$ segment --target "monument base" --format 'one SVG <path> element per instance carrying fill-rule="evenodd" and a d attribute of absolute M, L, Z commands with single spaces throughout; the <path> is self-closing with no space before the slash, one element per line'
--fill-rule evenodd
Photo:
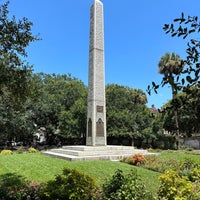
<path fill-rule="evenodd" d="M 93 139 L 92 137 L 87 137 L 86 144 L 86 146 L 106 146 L 106 138 L 104 137 L 95 137 L 94 142 Z M 92 144 L 94 143 L 95 145 Z"/>
<path fill-rule="evenodd" d="M 111 160 L 118 161 L 125 157 L 127 157 L 136 154 L 141 154 L 145 155 L 149 154 L 147 150 L 143 150 L 135 149 L 131 146 L 121 146 L 110 145 L 106 146 L 63 146 L 62 148 L 54 149 L 50 149 L 52 150 L 41 152 L 45 155 L 47 155 L 64 159 L 71 161 L 75 161 L 94 160 Z"/>

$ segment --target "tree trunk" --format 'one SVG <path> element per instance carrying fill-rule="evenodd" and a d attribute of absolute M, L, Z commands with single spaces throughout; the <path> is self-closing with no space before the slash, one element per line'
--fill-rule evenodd
<path fill-rule="evenodd" d="M 177 149 L 180 149 L 180 134 L 179 129 L 178 114 L 178 110 L 177 109 L 173 104 L 174 110 L 175 124 L 177 141 Z M 177 90 L 172 86 L 172 97 L 174 100 L 177 94 Z"/>

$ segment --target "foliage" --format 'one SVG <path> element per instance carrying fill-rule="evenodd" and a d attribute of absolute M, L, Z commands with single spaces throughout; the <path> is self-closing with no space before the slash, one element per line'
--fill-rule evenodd
<path fill-rule="evenodd" d="M 0 154 L 1 155 L 11 155 L 13 152 L 10 150 L 2 150 Z"/>
<path fill-rule="evenodd" d="M 183 92 L 176 96 L 176 97 L 173 101 L 169 101 L 165 106 L 165 108 L 166 108 L 164 113 L 162 113 L 163 124 L 163 128 L 168 131 L 173 132 L 174 128 L 174 120 L 173 113 L 171 108 L 173 105 L 175 101 L 177 103 L 176 104 L 179 109 L 179 114 L 178 118 L 179 124 L 179 129 L 181 133 L 189 137 L 193 134 L 195 133 L 199 133 L 200 129 L 200 127 L 199 123 L 200 117 L 199 113 L 200 109 L 199 97 L 200 93 L 200 84 L 187 88 L 189 89 L 186 90 L 191 91 L 187 94 Z"/>
<path fill-rule="evenodd" d="M 178 172 L 171 169 L 169 169 L 163 174 L 159 177 L 159 179 L 161 183 L 159 190 L 158 195 L 160 199 L 164 198 L 168 200 L 178 199 L 187 200 L 196 200 L 200 198 L 200 190 L 199 186 L 197 187 L 196 188 L 197 185 L 188 180 L 187 176 L 180 176 L 180 174 Z"/>
<path fill-rule="evenodd" d="M 7 140 L 10 141 L 12 140 L 14 136 L 18 137 L 18 133 L 22 133 L 22 138 L 25 131 L 29 135 L 31 131 L 30 129 L 33 125 L 30 119 L 30 112 L 27 112 L 25 105 L 28 97 L 32 97 L 34 93 L 32 89 L 32 67 L 30 66 L 22 59 L 27 56 L 26 49 L 31 42 L 38 40 L 38 38 L 34 36 L 31 31 L 33 24 L 26 18 L 20 19 L 18 21 L 14 15 L 10 20 L 9 17 L 9 13 L 8 9 L 9 1 L 5 3 L 0 5 L 0 127 L 1 139 L 3 143 Z"/>
<path fill-rule="evenodd" d="M 135 154 L 131 156 L 130 159 L 130 164 L 134 165 L 139 166 L 145 163 L 146 160 L 144 155 L 140 154 Z"/>
<path fill-rule="evenodd" d="M 31 147 L 28 149 L 29 154 L 30 153 L 34 153 L 38 152 L 35 148 Z"/>
<path fill-rule="evenodd" d="M 1 135 L 0 135 L 2 143 L 5 145 L 5 142 L 8 141 L 13 141 L 14 137 L 16 141 L 24 141 L 28 142 L 33 139 L 32 138 L 33 131 L 35 130 L 34 123 L 31 119 L 32 115 L 33 114 L 29 111 L 17 111 L 13 108 L 6 109 L 6 105 L 4 105 L 0 113 L 0 123 L 0 131 Z M 2 100 L 0 96 L 0 105 Z"/>
<path fill-rule="evenodd" d="M 185 67 L 177 77 L 175 82 L 174 83 L 174 87 L 179 88 L 179 90 L 183 89 L 184 90 L 193 85 L 197 84 L 199 80 L 200 65 L 198 61 L 199 57 L 199 48 L 200 48 L 199 44 L 199 40 L 190 37 L 188 42 L 187 43 L 187 47 L 186 51 L 187 55 L 186 59 L 183 61 L 186 66 Z M 165 24 L 163 28 L 166 34 L 171 34 L 172 38 L 176 36 L 184 39 L 188 38 L 191 34 L 200 32 L 200 24 L 198 20 L 198 16 L 191 16 L 185 17 L 184 13 L 182 13 L 180 17 L 175 19 L 174 18 L 174 23 L 169 24 Z M 154 82 L 153 87 L 154 89 L 158 89 L 160 85 L 156 85 Z M 186 75 L 184 79 L 182 76 L 180 80 L 180 75 Z M 149 85 L 148 89 L 150 89 Z"/>
<path fill-rule="evenodd" d="M 134 138 L 151 137 L 152 131 L 151 127 L 152 119 L 150 115 L 150 112 L 146 105 L 147 101 L 146 95 L 143 91 L 134 89 L 132 88 L 115 84 L 111 84 L 106 86 L 106 94 L 107 116 L 107 130 L 108 136 L 113 136 L 122 135 L 130 138 Z"/>
<path fill-rule="evenodd" d="M 14 17 L 11 19 L 8 18 L 8 9 L 9 1 L 7 3 L 0 5 L 0 37 L 0 137 L 1 145 L 4 145 L 6 141 L 22 141 L 29 145 L 33 140 L 33 135 L 35 131 L 41 127 L 46 127 L 46 136 L 48 144 L 55 144 L 55 132 L 58 138 L 84 138 L 86 134 L 87 102 L 87 88 L 82 81 L 72 77 L 68 74 L 61 75 L 40 73 L 36 74 L 32 74 L 32 68 L 22 59 L 27 56 L 26 49 L 30 43 L 39 39 L 31 33 L 33 23 L 26 18 L 18 20 Z M 142 90 L 111 84 L 106 87 L 107 105 L 107 122 L 108 134 L 113 135 L 121 134 L 128 135 L 132 140 L 137 137 L 142 139 L 146 137 L 150 138 L 154 137 L 154 133 L 151 128 L 152 119 L 150 116 L 149 110 L 145 104 L 147 103 L 147 98 L 145 94 Z"/>
<path fill-rule="evenodd" d="M 180 161 L 177 161 L 177 160 L 173 158 L 170 158 L 163 160 L 159 157 L 161 156 L 155 155 L 148 155 L 146 156 L 145 157 L 146 161 L 145 162 L 142 166 L 143 167 L 150 170 L 156 171 L 162 173 L 166 170 L 172 168 L 172 169 L 176 169 L 180 165 Z"/>
<path fill-rule="evenodd" d="M 148 93 L 151 94 L 152 88 L 156 92 L 159 87 L 168 84 L 172 86 L 177 91 L 182 91 L 186 95 L 182 98 L 178 97 L 173 99 L 170 103 L 169 109 L 175 108 L 178 113 L 180 123 L 179 127 L 173 127 L 175 126 L 168 127 L 172 130 L 179 128 L 183 128 L 183 133 L 189 135 L 193 132 L 199 131 L 198 120 L 199 122 L 199 114 L 197 113 L 199 110 L 199 105 L 198 101 L 199 93 L 199 75 L 200 71 L 199 54 L 200 42 L 198 38 L 198 35 L 200 31 L 200 24 L 198 16 L 190 16 L 186 17 L 183 12 L 180 17 L 176 18 L 173 23 L 169 24 L 165 24 L 163 28 L 166 34 L 170 34 L 173 37 L 177 37 L 182 38 L 186 40 L 187 46 L 186 50 L 187 56 L 182 62 L 182 65 L 184 65 L 184 69 L 180 71 L 172 78 L 168 78 L 168 79 L 164 76 L 162 80 L 161 84 L 157 84 L 154 82 L 152 82 L 152 87 L 148 85 Z M 196 88 L 195 92 L 192 91 Z M 171 113 L 168 114 L 171 115 Z"/>
<path fill-rule="evenodd" d="M 125 176 L 121 170 L 117 170 L 111 179 L 104 184 L 103 187 L 102 199 L 117 200 L 131 200 L 129 199 L 139 200 L 143 199 L 145 200 L 154 199 L 150 192 L 149 193 L 145 186 L 144 184 L 143 184 L 138 176 L 136 171 L 132 171 L 132 172 L 126 175 Z"/>
<path fill-rule="evenodd" d="M 6 199 L 13 200 L 28 200 L 26 199 L 35 200 L 40 200 L 40 193 L 39 193 L 43 185 L 42 183 L 37 183 L 37 182 L 32 180 L 30 181 L 25 180 L 25 178 L 21 176 L 14 174 L 6 174 L 0 177 L 0 191 L 1 199 L 4 200 L 8 200 Z"/>
<path fill-rule="evenodd" d="M 52 200 L 56 199 L 63 200 L 68 199 L 79 200 L 86 199 L 84 200 L 90 199 L 90 197 L 94 195 L 96 188 L 94 180 L 84 173 L 77 171 L 79 170 L 65 168 L 62 175 L 57 175 L 54 181 L 49 181 L 45 187 L 43 192 L 42 199 Z"/>
<path fill-rule="evenodd" d="M 186 78 L 181 80 L 183 86 L 186 81 L 187 83 L 186 87 L 189 86 L 194 85 L 199 82 L 197 81 L 199 80 L 200 64 L 198 63 L 199 55 L 199 40 L 197 39 L 190 39 L 190 40 L 187 44 L 188 48 L 186 49 L 187 55 L 187 59 L 184 61 L 187 65 L 188 66 L 182 73 L 187 75 Z M 199 33 L 200 31 L 200 24 L 197 16 L 191 16 L 185 17 L 184 13 L 182 13 L 180 17 L 175 19 L 174 20 L 174 24 L 165 24 L 163 28 L 166 33 L 167 34 L 171 34 L 172 37 L 176 36 L 181 37 L 185 39 L 190 35 L 194 33 Z"/>
<path fill-rule="evenodd" d="M 35 87 L 40 91 L 40 95 L 36 102 L 30 102 L 29 106 L 31 110 L 34 115 L 33 119 L 35 123 L 39 127 L 46 127 L 48 135 L 47 134 L 48 143 L 52 134 L 59 130 L 58 134 L 66 138 L 71 137 L 81 137 L 81 133 L 85 133 L 86 127 L 86 88 L 83 82 L 71 77 L 71 75 L 66 75 L 46 74 L 40 73 L 34 75 L 35 83 Z"/>
<path fill-rule="evenodd" d="M 143 167 L 147 169 L 159 172 L 164 172 L 163 169 L 163 165 L 162 161 L 161 161 L 159 156 L 155 155 L 147 155 L 149 156 L 145 156 L 146 161 L 145 162 L 142 166 Z"/>
<path fill-rule="evenodd" d="M 156 154 L 145 155 L 145 157 L 136 154 L 136 156 L 126 157 L 121 160 L 121 161 L 126 163 L 131 164 L 131 157 L 136 158 L 136 161 L 139 161 L 139 166 L 145 168 L 149 170 L 155 171 L 160 173 L 164 173 L 165 171 L 169 169 L 178 170 L 181 175 L 185 175 L 186 176 L 191 180 L 193 180 L 193 175 L 192 170 L 195 169 L 195 173 L 196 173 L 200 170 L 200 164 L 198 161 L 198 157 L 191 157 L 192 153 L 189 157 L 184 153 L 182 158 L 181 154 L 183 153 L 175 153 L 172 151 L 168 151 L 167 155 L 169 156 L 165 157 L 164 153 L 161 150 L 162 153 L 156 155 Z M 198 177 L 197 173 L 195 176 L 196 177 Z M 135 161 L 135 159 L 132 160 Z"/>
<path fill-rule="evenodd" d="M 184 63 L 181 59 L 180 56 L 174 53 L 167 53 L 163 56 L 162 56 L 158 64 L 158 69 L 159 73 L 163 74 L 164 77 L 163 78 L 161 84 L 163 86 L 167 84 L 169 84 L 171 88 L 172 92 L 172 100 L 174 103 L 174 100 L 176 97 L 179 91 L 179 88 L 176 86 L 175 81 L 176 76 L 179 76 L 182 71 L 184 67 Z M 180 145 L 179 146 L 180 135 L 179 128 L 178 111 L 178 107 L 174 104 L 171 105 L 170 109 L 173 113 L 174 122 L 173 131 L 177 137 L 178 145 L 178 149 Z"/>
<path fill-rule="evenodd" d="M 38 40 L 38 38 L 32 35 L 31 29 L 33 24 L 26 18 L 17 21 L 14 15 L 10 21 L 8 16 L 9 12 L 8 9 L 9 1 L 4 4 L 0 5 L 0 45 L 0 92 L 4 100 L 8 103 L 17 108 L 22 105 L 27 95 L 30 95 L 31 91 L 29 81 L 30 76 L 31 72 L 31 67 L 24 63 L 20 58 L 28 56 L 25 49 L 31 42 Z"/>
<path fill-rule="evenodd" d="M 15 153 L 20 154 L 24 153 L 25 151 L 26 150 L 22 147 L 19 147 L 15 152 Z"/>

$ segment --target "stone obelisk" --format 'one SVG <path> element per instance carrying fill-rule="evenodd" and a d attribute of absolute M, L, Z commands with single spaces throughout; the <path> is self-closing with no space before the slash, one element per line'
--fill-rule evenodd
<path fill-rule="evenodd" d="M 105 82 L 104 59 L 104 31 L 103 8 L 103 3 L 99 0 L 95 0 L 90 9 L 90 35 L 89 58 L 89 69 L 88 92 L 88 106 L 87 121 L 87 125 L 86 146 L 106 146 L 107 142 L 106 141 L 106 114 L 105 91 Z"/>

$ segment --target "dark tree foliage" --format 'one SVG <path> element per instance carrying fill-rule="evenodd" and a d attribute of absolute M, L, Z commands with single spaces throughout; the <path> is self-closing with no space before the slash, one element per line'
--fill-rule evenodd
<path fill-rule="evenodd" d="M 1 96 L 5 96 L 5 91 L 8 95 L 5 101 L 9 101 L 12 106 L 17 105 L 18 109 L 20 103 L 25 102 L 22 100 L 25 100 L 27 95 L 30 95 L 31 91 L 30 79 L 31 73 L 31 67 L 22 60 L 23 57 L 27 57 L 26 48 L 30 43 L 38 39 L 37 37 L 33 36 L 31 30 L 33 23 L 26 18 L 17 21 L 14 15 L 10 20 L 9 17 L 9 13 L 8 9 L 9 1 L 4 4 L 0 5 L 0 92 Z"/>
<path fill-rule="evenodd" d="M 32 94 L 34 92 L 32 89 L 32 71 L 31 67 L 22 59 L 27 57 L 26 48 L 32 42 L 38 40 L 38 38 L 32 35 L 31 29 L 33 24 L 26 17 L 20 20 L 16 20 L 14 16 L 10 19 L 8 10 L 9 0 L 5 3 L 0 2 L 0 130 L 1 142 L 13 139 L 20 140 L 20 138 L 28 138 L 31 132 L 33 124 L 31 121 L 31 113 L 27 110 L 25 105 L 27 100 Z"/>
<path fill-rule="evenodd" d="M 182 136 L 191 136 L 192 134 L 199 133 L 200 131 L 200 123 L 199 125 L 200 117 L 200 103 L 199 99 L 200 93 L 200 85 L 198 84 L 189 88 L 190 92 L 187 94 L 183 92 L 176 96 L 176 98 L 168 102 L 165 106 L 166 108 L 164 113 L 162 113 L 163 117 L 163 127 L 164 129 L 169 131 L 172 133 L 174 133 L 176 129 L 175 125 L 175 121 L 173 113 L 173 104 L 177 105 L 179 109 L 179 114 L 178 118 L 179 124 L 179 129 Z"/>
<path fill-rule="evenodd" d="M 152 121 L 149 110 L 145 104 L 147 103 L 147 99 L 145 93 L 141 90 L 139 90 L 128 87 L 115 84 L 111 84 L 106 86 L 106 94 L 107 116 L 107 130 L 108 136 L 126 136 L 131 138 L 144 137 L 149 136 L 152 132 L 150 128 Z"/>

